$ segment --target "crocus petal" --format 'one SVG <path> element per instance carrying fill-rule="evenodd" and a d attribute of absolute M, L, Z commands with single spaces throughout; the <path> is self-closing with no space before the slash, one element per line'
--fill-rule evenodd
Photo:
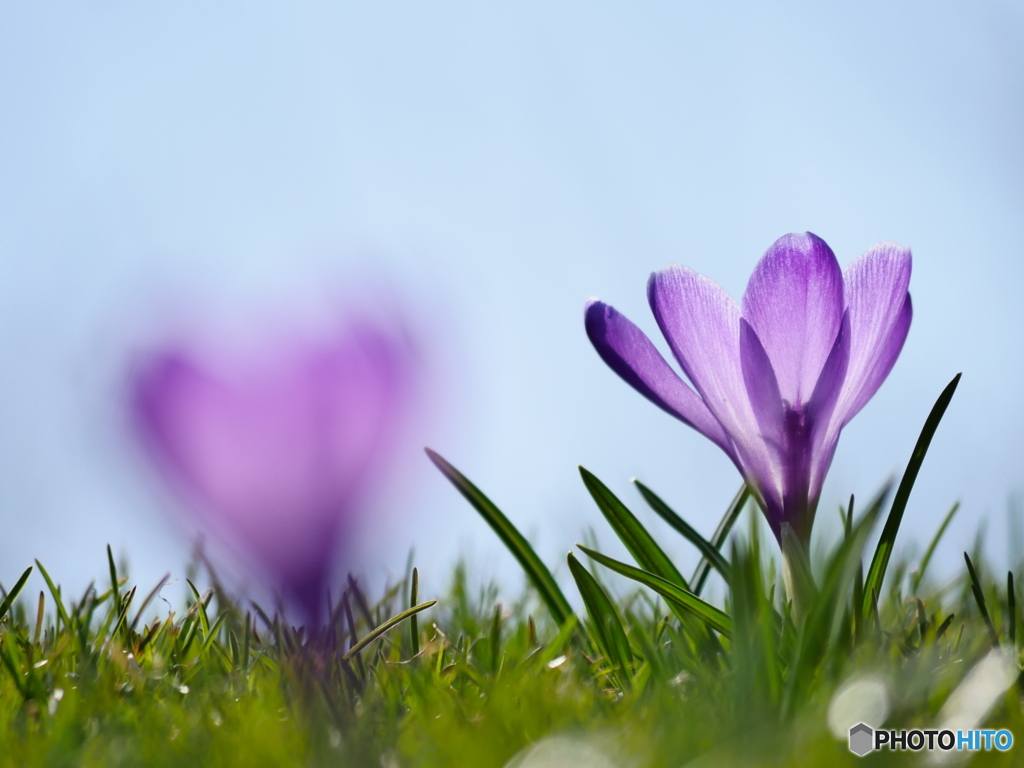
<path fill-rule="evenodd" d="M 785 409 L 776 375 L 766 351 L 756 333 L 745 319 L 740 319 L 740 345 L 742 370 L 747 393 L 756 418 L 760 427 L 762 439 L 777 452 L 783 450 L 783 432 L 785 425 Z"/>
<path fill-rule="evenodd" d="M 843 275 L 833 252 L 825 242 L 811 233 L 784 235 L 772 245 L 755 267 L 742 301 L 742 315 L 752 326 L 772 363 L 782 398 L 792 404 L 805 402 L 810 398 L 838 333 L 843 313 Z"/>
<path fill-rule="evenodd" d="M 826 362 L 807 407 L 807 417 L 812 426 L 811 443 L 810 487 L 809 498 L 813 503 L 819 496 L 824 479 L 830 465 L 843 423 L 833 417 L 842 392 L 849 368 L 851 334 L 849 312 L 843 314 L 841 326 L 832 350 Z"/>
<path fill-rule="evenodd" d="M 628 319 L 612 307 L 596 300 L 591 300 L 585 308 L 585 326 L 589 338 L 603 361 L 636 390 L 656 405 L 706 436 L 731 455 L 731 447 L 725 433 L 703 401 L 678 375 L 669 365 L 644 333 Z"/>
<path fill-rule="evenodd" d="M 648 297 L 654 315 L 679 364 L 707 406 L 730 438 L 740 470 L 765 497 L 780 497 L 780 479 L 768 447 L 759 437 L 760 428 L 748 396 L 740 363 L 740 311 L 734 300 L 716 283 L 686 267 L 674 265 L 652 274 L 648 286 Z"/>
<path fill-rule="evenodd" d="M 849 370 L 835 415 L 845 426 L 876 392 L 891 370 L 905 342 L 912 318 L 912 307 L 908 289 L 912 266 L 911 250 L 891 243 L 879 243 L 846 267 L 844 274 L 846 303 L 849 311 L 851 330 Z"/>

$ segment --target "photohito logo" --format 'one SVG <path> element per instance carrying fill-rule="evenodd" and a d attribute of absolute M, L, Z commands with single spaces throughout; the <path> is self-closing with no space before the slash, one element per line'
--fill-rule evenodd
<path fill-rule="evenodd" d="M 862 757 L 873 751 L 885 749 L 896 750 L 920 751 L 924 749 L 931 751 L 938 750 L 945 752 L 954 751 L 987 751 L 991 750 L 1008 751 L 1013 745 L 1013 734 L 1008 730 L 918 730 L 894 730 L 874 729 L 863 722 L 850 727 L 848 745 L 850 752 Z"/>

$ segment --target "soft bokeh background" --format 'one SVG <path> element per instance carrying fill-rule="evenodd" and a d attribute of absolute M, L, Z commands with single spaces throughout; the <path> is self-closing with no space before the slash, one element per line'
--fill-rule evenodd
<path fill-rule="evenodd" d="M 676 260 L 712 276 L 738 297 L 759 254 L 785 231 L 811 229 L 832 244 L 843 265 L 880 239 L 913 246 L 915 320 L 903 355 L 886 385 L 844 434 L 822 501 L 824 519 L 851 490 L 866 498 L 888 474 L 901 470 L 932 401 L 957 370 L 965 376 L 926 463 L 905 520 L 908 539 L 926 540 L 954 499 L 966 505 L 939 553 L 952 569 L 984 519 L 993 556 L 1006 560 L 1006 503 L 1024 481 L 1022 246 L 1024 242 L 1024 15 L 1018 2 L 969 2 L 872 2 L 854 4 L 506 3 L 3 3 L 0 7 L 0 577 L 8 585 L 35 556 L 75 592 L 105 573 L 103 546 L 109 541 L 143 582 L 181 571 L 189 541 L 125 435 L 121 397 L 130 353 L 184 316 L 243 327 L 268 316 L 299 323 L 353 297 L 388 294 L 401 306 L 434 360 L 421 419 L 410 428 L 410 446 L 375 512 L 382 524 L 365 542 L 362 570 L 370 580 L 401 572 L 411 545 L 430 585 L 442 584 L 456 555 L 467 553 L 479 572 L 516 585 L 516 568 L 486 527 L 417 451 L 423 443 L 437 448 L 487 491 L 555 564 L 598 516 L 575 472 L 580 462 L 636 503 L 628 478 L 639 475 L 707 533 L 739 484 L 734 469 L 715 447 L 640 398 L 601 364 L 582 332 L 582 303 L 599 295 L 654 333 L 643 290 L 649 272 Z M 688 548 L 666 537 L 688 568 L 696 559 Z"/>

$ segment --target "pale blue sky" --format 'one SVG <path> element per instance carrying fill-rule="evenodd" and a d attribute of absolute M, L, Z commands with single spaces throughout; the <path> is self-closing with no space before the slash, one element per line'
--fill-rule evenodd
<path fill-rule="evenodd" d="M 906 536 L 925 539 L 957 498 L 966 505 L 940 554 L 954 564 L 986 516 L 994 552 L 1003 558 L 1006 499 L 1024 485 L 1023 307 L 1019 297 L 1024 270 L 1024 13 L 1012 2 L 729 3 L 222 3 L 97 3 L 0 2 L 0 516 L 0 580 L 9 583 L 36 556 L 75 590 L 103 572 L 105 542 L 128 555 L 141 580 L 181 571 L 186 542 L 124 443 L 117 399 L 128 351 L 183 306 L 236 325 L 269 312 L 287 318 L 373 285 L 401 298 L 435 355 L 431 416 L 415 425 L 413 443 L 432 445 L 473 478 L 529 533 L 548 562 L 558 563 L 588 523 L 610 540 L 574 469 L 581 462 L 641 509 L 628 478 L 639 475 L 707 533 L 739 483 L 733 468 L 714 446 L 641 399 L 602 365 L 583 334 L 582 304 L 599 295 L 654 333 L 643 290 L 649 272 L 675 261 L 709 274 L 738 297 L 759 254 L 782 232 L 811 229 L 831 243 L 843 265 L 880 239 L 913 246 L 915 319 L 904 354 L 879 394 L 844 433 L 823 498 L 823 518 L 852 490 L 866 498 L 887 474 L 902 469 L 932 401 L 955 372 L 965 375 L 906 512 Z M 399 572 L 414 540 L 427 579 L 442 580 L 455 553 L 468 552 L 480 570 L 512 582 L 516 568 L 469 508 L 411 448 L 401 490 L 380 508 L 387 524 L 366 540 L 366 573 Z M 666 532 L 667 547 L 690 568 L 695 555 Z"/>

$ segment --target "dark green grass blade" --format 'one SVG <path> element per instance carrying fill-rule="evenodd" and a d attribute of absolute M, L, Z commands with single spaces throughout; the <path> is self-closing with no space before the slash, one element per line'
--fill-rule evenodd
<path fill-rule="evenodd" d="M 748 487 L 745 483 L 737 493 L 724 515 L 710 540 L 710 544 L 720 552 L 728 536 L 750 497 L 750 492 Z M 711 562 L 703 556 L 698 564 L 690 581 L 694 595 L 700 595 L 712 568 Z"/>
<path fill-rule="evenodd" d="M 950 523 L 960 507 L 960 503 L 956 502 L 947 514 L 927 548 L 925 553 L 921 560 L 918 570 L 912 578 L 911 591 L 917 592 L 935 550 Z"/>
<path fill-rule="evenodd" d="M 437 453 L 427 447 L 426 452 L 431 460 L 478 512 L 491 527 L 520 564 L 559 626 L 563 625 L 573 612 L 551 573 L 526 540 L 502 512 L 472 483 L 453 466 Z"/>
<path fill-rule="evenodd" d="M 688 585 L 679 571 L 649 533 L 627 507 L 595 476 L 581 466 L 579 470 L 585 485 L 601 511 L 627 549 L 641 567 L 648 571 L 688 590 Z"/>
<path fill-rule="evenodd" d="M 343 660 L 348 661 L 356 654 L 368 645 L 392 628 L 406 619 L 435 605 L 437 601 L 433 600 L 413 607 L 389 619 L 373 630 L 354 644 L 350 650 L 344 655 Z"/>
<path fill-rule="evenodd" d="M 728 584 L 730 579 L 729 565 L 718 549 L 702 536 L 687 523 L 654 492 L 638 480 L 634 479 L 634 483 L 649 506 L 666 522 L 695 546 L 707 562 L 720 573 Z"/>
<path fill-rule="evenodd" d="M 628 673 L 633 657 L 619 614 L 611 600 L 592 574 L 580 564 L 573 554 L 569 553 L 567 559 L 570 570 L 582 597 L 592 624 L 597 641 L 606 658 L 623 673 L 620 677 L 624 685 L 628 685 L 629 677 Z"/>
<path fill-rule="evenodd" d="M 616 572 L 652 589 L 668 601 L 694 615 L 711 628 L 728 637 L 732 634 L 732 620 L 726 613 L 704 601 L 692 593 L 668 581 L 648 572 L 613 559 L 593 550 L 577 545 L 585 553 L 595 561 Z"/>
<path fill-rule="evenodd" d="M 894 549 L 895 541 L 911 492 L 933 436 L 952 398 L 961 377 L 959 372 L 941 393 L 928 416 L 916 444 L 910 460 L 899 485 L 865 580 L 863 612 L 867 613 L 871 608 L 867 597 L 873 592 L 880 593 L 888 563 Z"/>
<path fill-rule="evenodd" d="M 410 634 L 412 657 L 419 655 L 419 637 L 418 618 L 414 615 L 410 617 Z M 410 608 L 414 607 L 417 603 L 418 595 L 418 570 L 413 567 L 410 579 Z"/>
<path fill-rule="evenodd" d="M 7 614 L 25 585 L 34 567 L 30 566 L 25 571 L 11 590 L 6 595 L 0 604 L 0 620 Z"/>
<path fill-rule="evenodd" d="M 989 631 L 993 646 L 998 647 L 1000 645 L 997 633 L 989 614 L 980 579 L 968 554 L 964 551 L 964 555 L 970 578 L 972 592 L 978 607 L 980 613 Z"/>

